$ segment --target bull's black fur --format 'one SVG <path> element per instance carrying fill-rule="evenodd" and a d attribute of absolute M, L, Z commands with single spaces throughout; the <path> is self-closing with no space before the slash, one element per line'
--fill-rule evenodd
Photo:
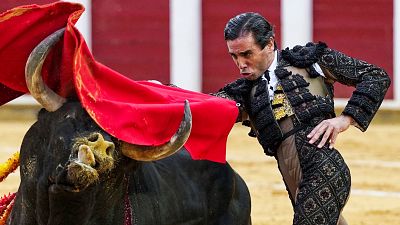
<path fill-rule="evenodd" d="M 21 182 L 11 216 L 8 220 L 8 224 L 25 225 L 47 224 L 56 225 L 125 225 L 126 193 L 129 193 L 129 203 L 131 207 L 131 224 L 138 225 L 176 225 L 235 224 L 239 225 L 250 224 L 250 196 L 246 185 L 239 175 L 227 164 L 220 164 L 207 161 L 193 161 L 185 149 L 165 159 L 153 162 L 139 162 L 126 157 L 121 154 L 119 141 L 113 138 L 98 127 L 88 115 L 78 102 L 68 102 L 55 112 L 51 113 L 43 109 L 39 112 L 38 120 L 29 130 L 25 136 L 21 147 L 20 162 Z M 87 136 L 94 132 L 100 132 L 106 140 L 116 143 L 116 149 L 114 153 L 115 165 L 111 172 L 100 175 L 99 181 L 79 191 L 74 191 L 66 179 L 65 166 L 73 155 L 71 151 L 74 138 Z"/>

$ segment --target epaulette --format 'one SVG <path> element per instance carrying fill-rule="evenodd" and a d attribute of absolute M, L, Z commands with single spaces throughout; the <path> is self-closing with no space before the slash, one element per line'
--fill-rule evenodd
<path fill-rule="evenodd" d="M 290 65 L 301 68 L 310 68 L 312 64 L 316 63 L 320 57 L 321 57 L 324 52 L 324 50 L 328 47 L 325 43 L 321 42 L 315 43 L 310 42 L 303 46 L 297 45 L 291 49 L 287 48 L 283 50 L 282 50 L 281 54 L 283 59 L 287 61 Z"/>

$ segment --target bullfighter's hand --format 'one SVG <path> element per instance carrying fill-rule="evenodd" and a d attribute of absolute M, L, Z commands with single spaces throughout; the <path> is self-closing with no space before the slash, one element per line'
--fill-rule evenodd
<path fill-rule="evenodd" d="M 350 125 L 351 125 L 353 121 L 352 117 L 345 115 L 340 115 L 340 116 L 330 119 L 324 120 L 313 129 L 306 137 L 310 138 L 309 143 L 311 144 L 315 143 L 322 135 L 322 138 L 317 147 L 320 148 L 325 145 L 325 144 L 328 140 L 330 143 L 329 148 L 333 148 L 337 138 L 338 134 L 348 129 Z"/>

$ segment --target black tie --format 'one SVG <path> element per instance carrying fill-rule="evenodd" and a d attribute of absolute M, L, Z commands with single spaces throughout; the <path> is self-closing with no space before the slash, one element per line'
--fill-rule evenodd
<path fill-rule="evenodd" d="M 264 73 L 264 77 L 268 80 L 268 84 L 270 81 L 269 70 L 266 70 Z"/>

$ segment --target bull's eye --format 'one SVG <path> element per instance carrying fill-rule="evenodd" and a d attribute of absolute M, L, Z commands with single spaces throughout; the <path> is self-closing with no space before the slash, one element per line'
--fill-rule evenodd
<path fill-rule="evenodd" d="M 97 133 L 93 133 L 95 134 L 91 134 L 88 138 L 88 141 L 92 142 L 96 142 L 98 140 L 99 136 L 99 134 Z"/>

